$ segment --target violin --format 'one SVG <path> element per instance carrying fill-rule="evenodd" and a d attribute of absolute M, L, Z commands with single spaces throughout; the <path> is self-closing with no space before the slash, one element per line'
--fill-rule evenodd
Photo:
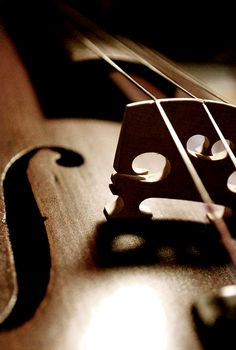
<path fill-rule="evenodd" d="M 137 349 L 200 350 L 206 348 L 199 334 L 192 312 L 192 307 L 202 295 L 235 283 L 234 259 L 235 205 L 233 150 L 236 107 L 211 91 L 154 50 L 123 37 L 112 37 L 69 6 L 61 5 L 53 22 L 64 23 L 51 43 L 51 32 L 33 32 L 34 42 L 28 31 L 38 26 L 31 17 L 30 24 L 24 21 L 19 34 L 8 20 L 2 21 L 1 30 L 0 80 L 1 150 L 0 165 L 1 177 L 0 226 L 0 350 L 60 350 Z M 143 200 L 151 208 L 152 218 L 139 210 Z M 161 165 L 151 170 L 158 154 L 162 156 Z M 139 163 L 139 156 L 147 153 L 151 158 Z M 45 34 L 45 53 L 38 38 Z M 192 176 L 187 166 L 188 160 L 196 173 Z M 198 177 L 204 182 L 199 190 Z M 118 196 L 118 203 L 110 205 Z"/>

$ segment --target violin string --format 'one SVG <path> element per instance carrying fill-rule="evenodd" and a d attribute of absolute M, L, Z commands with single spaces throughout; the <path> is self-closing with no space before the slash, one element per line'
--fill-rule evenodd
<path fill-rule="evenodd" d="M 169 131 L 180 154 L 190 174 L 201 197 L 204 203 L 208 204 L 209 203 L 214 204 L 201 180 L 188 155 L 177 134 L 168 117 L 161 104 L 161 101 L 154 96 L 153 94 L 140 84 L 125 71 L 108 56 L 101 50 L 92 42 L 87 38 L 83 37 L 83 41 L 84 45 L 85 45 L 96 53 L 104 60 L 124 76 L 130 81 L 137 87 L 146 94 L 155 102 L 158 109 L 164 121 L 166 126 Z M 209 110 L 203 101 L 203 105 L 209 115 L 213 118 Z M 229 145 L 225 139 L 227 146 Z"/>
<path fill-rule="evenodd" d="M 223 145 L 233 164 L 236 169 L 236 158 L 231 148 L 222 132 L 217 124 L 215 119 L 206 104 L 206 100 L 198 98 L 197 96 L 191 93 L 187 90 L 168 77 L 145 59 L 130 48 L 125 44 L 124 44 L 135 56 L 139 62 L 156 73 L 162 76 L 179 88 L 184 92 L 200 103 L 201 103 L 210 121 L 213 126 Z M 218 98 L 223 102 L 222 98 Z"/>
<path fill-rule="evenodd" d="M 102 42 L 112 42 L 113 46 L 117 48 L 122 52 L 127 52 L 140 63 L 164 78 L 166 80 L 170 82 L 189 96 L 193 98 L 198 98 L 195 95 L 171 78 L 166 74 L 152 64 L 146 59 L 142 56 L 136 52 L 134 48 L 132 48 L 130 43 L 128 44 L 119 38 L 109 34 L 99 26 L 82 15 L 76 10 L 70 6 L 66 5 L 61 5 L 61 11 L 69 17 L 70 21 L 74 21 L 75 25 L 81 24 L 89 28 L 91 32 L 95 35 L 97 39 L 102 40 Z M 201 84 L 194 80 L 194 84 L 199 86 L 202 90 L 203 89 L 219 100 L 224 101 L 223 98 L 216 95 L 214 91 L 209 91 L 209 88 L 205 87 Z M 182 71 L 178 68 L 175 69 L 178 70 L 178 74 L 186 78 L 186 73 Z M 189 75 L 187 80 L 193 80 Z M 173 67 L 174 65 L 172 63 L 168 65 Z M 76 30 L 77 34 L 80 31 Z M 156 51 L 154 55 L 157 55 Z M 159 56 L 160 60 L 161 58 L 160 54 Z M 166 57 L 165 60 L 166 63 Z"/>
<path fill-rule="evenodd" d="M 220 139 L 235 168 L 236 168 L 236 158 L 232 150 L 225 137 L 221 131 L 210 111 L 206 104 L 205 100 L 199 98 L 174 80 L 169 77 L 159 69 L 152 64 L 146 59 L 139 54 L 128 44 L 115 37 L 110 35 L 105 31 L 94 23 L 80 14 L 75 10 L 68 6 L 63 6 L 63 12 L 67 14 L 69 18 L 74 20 L 76 23 L 80 21 L 85 22 L 92 29 L 93 33 L 96 33 L 97 38 L 101 38 L 108 41 L 113 40 L 118 48 L 122 50 L 128 50 L 131 55 L 136 58 L 137 61 L 151 70 L 156 74 L 158 74 L 194 99 L 201 103 L 212 125 Z M 124 71 L 107 55 L 103 51 L 99 49 L 97 45 L 93 44 L 92 41 L 81 34 L 79 39 L 82 41 L 87 41 L 87 46 L 100 57 L 104 60 L 134 84 L 142 91 L 148 96 L 152 99 L 156 99 L 156 97 L 148 91 L 140 84 L 136 81 Z M 225 102 L 222 98 L 218 96 L 213 92 L 209 92 L 218 99 Z M 78 35 L 80 31 L 76 30 L 76 34 Z M 183 72 L 179 71 L 180 74 L 185 75 Z"/>
<path fill-rule="evenodd" d="M 168 117 L 161 104 L 161 100 L 155 99 L 155 102 L 168 129 L 184 162 L 200 195 L 203 201 L 206 205 L 206 210 L 209 221 L 213 223 L 220 235 L 221 241 L 229 255 L 235 269 L 236 267 L 236 243 L 233 239 L 229 230 L 222 216 L 217 216 L 217 211 L 214 207 L 214 203 L 192 163 L 187 153 L 173 127 Z"/>
<path fill-rule="evenodd" d="M 161 101 L 154 96 L 153 94 L 140 84 L 125 71 L 108 56 L 90 40 L 87 38 L 83 37 L 83 43 L 100 57 L 104 60 L 124 76 L 130 81 L 137 87 L 151 98 L 155 103 L 164 121 L 166 126 L 169 131 L 180 154 L 191 176 L 204 203 L 209 203 L 214 204 L 201 180 L 188 155 L 177 134 L 168 117 L 161 104 Z M 205 107 L 211 116 L 211 113 L 203 101 L 204 109 Z M 227 140 L 226 142 L 228 147 Z"/>
<path fill-rule="evenodd" d="M 215 226 L 220 235 L 222 243 L 227 251 L 229 255 L 234 266 L 236 267 L 236 245 L 226 224 L 222 216 L 218 216 L 214 204 L 215 204 L 211 198 L 200 177 L 189 157 L 177 134 L 168 117 L 163 107 L 162 108 L 161 100 L 155 97 L 154 95 L 141 85 L 126 72 L 109 57 L 92 42 L 88 38 L 84 38 L 83 42 L 85 45 L 96 53 L 103 59 L 134 84 L 150 97 L 155 103 L 168 130 L 184 162 L 200 196 L 202 200 L 206 205 L 207 217 Z M 203 105 L 207 112 L 210 110 L 206 107 L 203 101 Z"/>
<path fill-rule="evenodd" d="M 202 100 L 202 104 L 204 109 L 208 116 L 211 122 L 214 127 L 215 130 L 223 144 L 224 147 L 230 158 L 232 162 L 236 169 L 236 158 L 229 144 L 223 134 L 216 122 L 211 113 L 204 100 Z"/>
<path fill-rule="evenodd" d="M 101 58 L 104 60 L 116 70 L 124 76 L 148 96 L 157 103 L 158 99 L 149 91 L 142 85 L 140 84 L 125 71 L 117 64 L 107 55 L 101 50 L 89 39 L 83 36 L 81 39 L 84 45 L 90 49 L 94 52 Z M 194 97 L 195 100 L 199 101 L 202 105 L 215 130 L 218 135 L 230 158 L 236 169 L 236 158 L 230 146 L 227 141 L 216 122 L 211 113 L 204 100 Z M 192 169 L 188 169 L 192 174 L 191 176 L 197 178 L 196 173 L 194 176 Z M 184 155 L 184 160 L 186 164 L 189 163 Z M 180 153 L 183 154 L 183 151 L 185 151 L 184 147 L 181 147 L 182 149 Z M 201 190 L 198 192 L 203 193 L 203 191 Z M 196 182 L 199 183 L 199 178 Z M 162 117 L 163 119 L 164 115 L 163 113 Z M 172 132 L 175 130 L 172 128 Z M 160 103 L 157 104 L 160 106 Z M 176 140 L 176 134 L 175 139 Z M 173 137 L 174 133 L 172 136 Z"/>
<path fill-rule="evenodd" d="M 171 136 L 181 156 L 183 161 L 187 168 L 189 173 L 202 200 L 206 205 L 206 210 L 209 221 L 213 223 L 220 235 L 222 243 L 227 251 L 235 268 L 236 266 L 236 244 L 232 237 L 230 232 L 222 216 L 218 216 L 215 208 L 214 203 L 192 163 L 187 153 L 178 136 L 161 104 L 161 101 L 157 98 L 149 91 L 145 87 L 140 84 L 127 73 L 96 45 L 89 39 L 80 33 L 80 38 L 86 47 L 93 51 L 97 55 L 104 60 L 116 70 L 128 79 L 132 83 L 142 91 L 154 101 Z M 228 154 L 231 154 L 232 152 L 226 140 L 220 130 L 208 108 L 206 105 L 204 100 L 193 96 L 193 98 L 201 102 L 208 116 L 213 123 L 213 125 L 224 145 Z M 75 34 L 79 35 L 78 29 Z M 233 154 L 233 159 L 235 158 Z"/>
<path fill-rule="evenodd" d="M 236 158 L 231 148 L 222 132 L 219 127 L 215 119 L 206 104 L 206 100 L 198 98 L 197 96 L 191 93 L 187 90 L 178 84 L 173 80 L 169 78 L 163 73 L 161 72 L 155 67 L 145 59 L 130 48 L 125 44 L 124 44 L 135 56 L 139 62 L 156 73 L 166 78 L 166 79 L 174 84 L 184 92 L 186 93 L 194 99 L 200 102 L 202 105 L 210 121 L 213 126 L 223 145 L 233 164 L 236 169 Z M 221 99 L 223 103 L 224 101 L 220 98 L 218 99 Z"/>

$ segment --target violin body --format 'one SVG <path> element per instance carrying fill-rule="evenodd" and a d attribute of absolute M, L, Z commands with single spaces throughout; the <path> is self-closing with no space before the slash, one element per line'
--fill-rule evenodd
<path fill-rule="evenodd" d="M 66 70 L 62 72 L 63 79 L 54 72 L 47 82 L 42 83 L 45 77 L 32 76 L 32 67 L 28 67 L 14 41 L 3 26 L 1 30 L 0 78 L 1 84 L 0 107 L 1 125 L 0 150 L 1 192 L 0 211 L 1 215 L 0 318 L 0 350 L 21 350 L 134 349 L 203 349 L 202 344 L 196 330 L 191 311 L 193 303 L 203 294 L 236 282 L 227 253 L 221 244 L 216 230 L 206 219 L 204 210 L 200 204 L 164 200 L 153 205 L 159 216 L 154 222 L 131 222 L 107 221 L 103 212 L 106 203 L 114 199 L 109 186 L 123 115 L 129 98 L 108 79 L 111 71 L 86 48 L 80 45 L 71 51 L 74 55 L 62 60 Z M 216 99 L 213 95 L 185 76 L 180 75 L 180 79 L 202 98 Z M 118 60 L 139 72 L 141 68 L 127 53 L 116 50 Z M 160 58 L 158 62 L 174 76 L 175 72 Z M 154 54 L 149 52 L 150 59 L 155 61 Z M 55 85 L 50 83 L 56 77 Z"/>

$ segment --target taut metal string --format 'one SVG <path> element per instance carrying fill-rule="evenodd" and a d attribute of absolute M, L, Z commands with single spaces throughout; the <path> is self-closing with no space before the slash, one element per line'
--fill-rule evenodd
<path fill-rule="evenodd" d="M 211 122 L 215 129 L 226 150 L 232 162 L 236 169 L 236 158 L 230 146 L 225 138 L 216 122 L 208 108 L 204 101 L 202 101 L 202 104 Z"/>
<path fill-rule="evenodd" d="M 234 166 L 236 169 L 236 158 L 226 139 L 220 129 L 206 104 L 204 100 L 199 98 L 160 70 L 139 54 L 126 43 L 110 35 L 94 23 L 80 14 L 75 10 L 69 6 L 62 6 L 62 11 L 68 15 L 70 19 L 75 21 L 76 23 L 80 22 L 84 22 L 86 26 L 88 26 L 96 36 L 104 41 L 113 41 L 116 45 L 116 47 L 121 49 L 121 51 L 127 50 L 138 62 L 142 64 L 174 85 L 188 95 L 194 99 L 201 103 L 209 119 L 221 141 Z M 85 45 L 119 72 L 146 94 L 148 96 L 152 99 L 156 101 L 156 97 L 152 94 L 123 70 L 107 55 L 94 44 L 90 39 L 86 38 L 84 34 L 80 34 L 80 39 Z M 211 94 L 223 102 L 225 102 L 222 98 L 218 96 L 213 92 L 211 90 Z M 178 73 L 184 76 L 185 74 L 179 70 Z M 77 36 L 80 31 L 76 30 Z"/>
<path fill-rule="evenodd" d="M 157 98 L 149 91 L 145 87 L 140 84 L 127 73 L 96 45 L 88 38 L 76 31 L 77 34 L 84 45 L 105 61 L 125 77 L 154 101 L 169 132 L 191 177 L 200 196 L 207 207 L 207 215 L 210 221 L 212 221 L 220 234 L 222 241 L 230 256 L 233 263 L 236 267 L 236 247 L 226 224 L 223 218 L 218 216 L 214 207 L 214 202 L 211 198 L 192 162 L 180 140 L 165 111 L 162 106 L 161 101 Z M 236 159 L 232 151 L 210 112 L 203 99 L 199 99 L 188 91 L 171 80 L 176 86 L 201 103 L 214 127 L 223 144 L 233 163 L 236 168 Z M 168 80 L 170 80 L 166 75 L 158 71 L 158 73 L 165 77 Z M 147 65 L 142 59 L 140 63 Z M 156 68 L 148 63 L 151 67 Z M 133 51 L 133 54 L 137 55 Z"/>
<path fill-rule="evenodd" d="M 74 21 L 75 25 L 81 24 L 87 29 L 89 28 L 90 34 L 96 35 L 96 38 L 101 40 L 104 42 L 112 42 L 114 47 L 120 49 L 121 52 L 129 52 L 137 61 L 153 71 L 157 74 L 161 76 L 181 90 L 191 97 L 197 99 L 197 97 L 181 85 L 179 84 L 173 79 L 168 76 L 159 69 L 152 64 L 146 59 L 135 51 L 135 49 L 131 48 L 129 44 L 125 43 L 120 39 L 109 34 L 96 24 L 85 17 L 79 13 L 74 9 L 70 6 L 66 5 L 61 5 L 61 11 L 69 17 L 70 21 Z M 224 102 L 223 98 L 219 97 L 211 90 L 211 95 Z M 178 70 L 178 74 L 184 77 L 187 75 L 183 72 Z M 86 34 L 81 32 L 81 36 L 88 36 L 87 34 L 88 30 L 85 29 Z M 208 92 L 210 90 L 201 85 L 201 88 Z M 76 28 L 77 35 L 79 32 Z M 200 86 L 197 82 L 194 82 L 196 86 L 197 83 Z M 173 67 L 173 64 L 170 65 Z"/>

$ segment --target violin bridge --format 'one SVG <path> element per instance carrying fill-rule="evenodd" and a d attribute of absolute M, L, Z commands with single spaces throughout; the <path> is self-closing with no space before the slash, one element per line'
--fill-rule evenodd
<path fill-rule="evenodd" d="M 143 205 L 143 201 L 150 198 L 160 198 L 198 202 L 203 202 L 182 158 L 157 106 L 155 101 L 143 101 L 135 103 L 127 104 L 116 151 L 114 162 L 115 173 L 111 175 L 112 184 L 110 186 L 111 191 L 114 195 L 118 196 L 114 202 L 105 206 L 104 213 L 107 218 L 152 218 L 152 212 Z M 200 100 L 188 98 L 159 100 L 197 172 L 215 203 L 226 208 L 234 209 L 235 203 L 236 181 L 235 168 L 222 143 Z M 236 141 L 234 131 L 236 127 L 236 107 L 219 101 L 204 101 L 232 149 Z M 140 160 L 145 162 L 140 167 Z"/>

